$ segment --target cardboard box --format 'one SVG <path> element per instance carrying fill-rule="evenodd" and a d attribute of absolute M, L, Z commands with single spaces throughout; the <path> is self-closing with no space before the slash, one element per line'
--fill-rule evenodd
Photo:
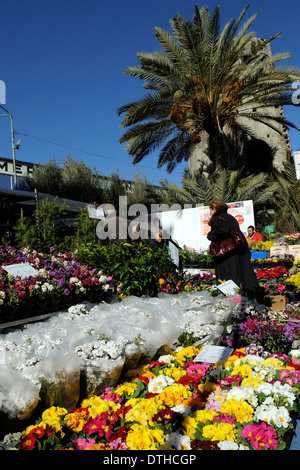
<path fill-rule="evenodd" d="M 276 296 L 271 296 L 271 301 L 273 302 L 270 308 L 273 311 L 279 311 L 284 310 L 289 300 L 288 296 L 284 295 L 274 295 Z"/>
<path fill-rule="evenodd" d="M 278 257 L 286 255 L 288 252 L 288 247 L 284 245 L 272 245 L 270 248 L 270 256 L 278 256 Z"/>
<path fill-rule="evenodd" d="M 289 245 L 288 248 L 288 253 L 294 256 L 295 259 L 299 259 L 300 257 L 300 245 Z"/>

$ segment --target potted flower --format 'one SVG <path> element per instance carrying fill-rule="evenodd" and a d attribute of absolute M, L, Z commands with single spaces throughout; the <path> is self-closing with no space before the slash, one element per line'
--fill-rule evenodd
<path fill-rule="evenodd" d="M 214 267 L 214 262 L 212 257 L 209 252 L 208 254 L 207 252 L 206 257 L 206 262 L 207 266 L 205 266 L 209 269 L 213 269 Z"/>

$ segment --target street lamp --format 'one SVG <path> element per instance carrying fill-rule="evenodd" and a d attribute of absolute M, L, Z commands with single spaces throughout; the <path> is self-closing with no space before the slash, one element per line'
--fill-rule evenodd
<path fill-rule="evenodd" d="M 8 115 L 10 117 L 11 125 L 11 131 L 12 147 L 13 163 L 13 167 L 14 185 L 14 189 L 16 189 L 16 169 L 15 152 L 14 133 L 13 122 L 13 118 L 11 114 L 2 106 L 0 104 L 0 108 L 1 108 L 8 114 L 0 115 L 0 116 L 4 116 Z"/>

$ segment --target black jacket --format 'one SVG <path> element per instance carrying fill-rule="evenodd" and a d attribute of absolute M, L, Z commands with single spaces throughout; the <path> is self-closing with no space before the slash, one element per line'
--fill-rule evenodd
<path fill-rule="evenodd" d="M 232 280 L 239 286 L 252 293 L 258 289 L 259 285 L 250 260 L 250 252 L 246 241 L 244 248 L 242 247 L 237 251 L 219 260 L 215 261 L 216 278 L 222 281 Z M 206 237 L 211 241 L 216 241 L 224 239 L 228 237 L 232 228 L 241 233 L 237 220 L 231 215 L 225 212 L 213 214 L 209 224 L 211 226 L 211 230 Z"/>

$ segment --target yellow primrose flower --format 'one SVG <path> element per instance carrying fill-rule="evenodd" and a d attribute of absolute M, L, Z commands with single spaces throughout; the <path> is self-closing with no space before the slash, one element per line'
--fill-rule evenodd
<path fill-rule="evenodd" d="M 167 407 L 171 407 L 176 406 L 182 404 L 184 404 L 184 401 L 189 399 L 192 398 L 192 392 L 185 387 L 186 386 L 179 384 L 175 383 L 173 384 L 165 387 L 162 391 L 159 396 L 163 404 Z"/>
<path fill-rule="evenodd" d="M 252 370 L 250 366 L 246 364 L 242 364 L 242 365 L 235 367 L 235 365 L 233 369 L 230 373 L 230 375 L 234 375 L 239 374 L 243 377 L 251 377 L 252 373 Z"/>
<path fill-rule="evenodd" d="M 187 374 L 186 370 L 181 368 L 172 367 L 170 368 L 164 368 L 164 369 L 159 371 L 159 375 L 165 375 L 174 378 L 175 381 L 178 381 L 179 379 Z"/>
<path fill-rule="evenodd" d="M 196 428 L 198 424 L 198 422 L 195 418 L 191 416 L 187 416 L 182 423 L 182 426 L 186 435 L 192 440 L 194 439 L 194 436 Z"/>
<path fill-rule="evenodd" d="M 87 408 L 91 407 L 91 406 L 99 404 L 102 400 L 100 397 L 100 396 L 93 395 L 88 398 L 84 399 L 81 403 L 81 406 Z"/>
<path fill-rule="evenodd" d="M 245 401 L 233 399 L 229 399 L 222 403 L 220 410 L 221 413 L 227 413 L 231 415 L 232 414 L 234 415 L 237 421 L 241 423 L 251 421 L 253 417 L 254 411 L 254 410 L 251 405 L 250 405 Z"/>
<path fill-rule="evenodd" d="M 165 437 L 163 431 L 156 429 L 150 429 L 148 426 L 135 423 L 131 427 L 126 438 L 126 444 L 130 450 L 156 450 L 159 445 L 163 445 L 165 441 Z"/>
<path fill-rule="evenodd" d="M 65 416 L 65 420 L 68 420 L 66 424 L 67 427 L 71 429 L 75 432 L 81 432 L 86 423 L 90 417 L 89 414 L 84 411 L 79 411 L 77 412 L 72 412 L 68 414 Z"/>
<path fill-rule="evenodd" d="M 150 371 L 147 371 L 143 373 L 142 376 L 149 379 L 151 378 L 155 378 L 156 376 L 155 374 Z"/>
<path fill-rule="evenodd" d="M 37 427 L 37 425 L 29 425 L 23 432 L 24 436 L 25 435 L 31 434 L 30 433 L 32 430 L 33 429 Z M 39 423 L 39 426 L 43 425 L 41 424 L 43 423 Z"/>
<path fill-rule="evenodd" d="M 206 383 L 198 385 L 198 388 L 202 393 L 206 392 L 210 393 L 216 390 L 216 384 L 211 382 L 206 382 Z"/>
<path fill-rule="evenodd" d="M 141 398 L 143 399 L 138 400 L 134 403 L 131 403 L 132 407 L 126 414 L 126 421 L 135 421 L 139 423 L 144 425 L 148 425 L 153 426 L 152 418 L 159 410 L 158 402 L 153 398 L 147 399 Z M 127 404 L 128 406 L 128 401 Z"/>
<path fill-rule="evenodd" d="M 264 360 L 266 361 L 263 362 L 263 366 L 274 366 L 278 368 L 282 368 L 284 364 L 285 363 L 281 360 L 275 357 L 271 357 Z"/>
<path fill-rule="evenodd" d="M 231 355 L 233 356 L 228 357 L 225 362 L 224 365 L 225 368 L 231 368 L 231 367 L 235 361 L 236 362 L 239 358 L 239 356 L 235 355 Z"/>
<path fill-rule="evenodd" d="M 210 420 L 211 421 L 214 417 L 218 415 L 219 414 L 215 412 L 210 410 L 205 409 L 203 410 L 196 410 L 193 416 L 194 416 L 197 421 L 200 422 L 204 423 L 208 420 Z"/>
<path fill-rule="evenodd" d="M 195 431 L 198 424 L 200 422 L 204 423 L 209 420 L 211 421 L 214 417 L 218 415 L 216 412 L 205 409 L 203 410 L 197 410 L 192 416 L 188 416 L 183 420 L 182 425 L 183 429 L 185 430 L 185 434 L 192 439 L 194 438 Z"/>
<path fill-rule="evenodd" d="M 112 401 L 103 399 L 98 396 L 93 396 L 93 397 L 86 399 L 83 400 L 81 405 L 82 407 L 86 407 L 89 409 L 89 413 L 90 417 L 94 418 L 99 415 L 103 412 L 115 412 L 120 406 L 120 404 L 115 403 Z"/>
<path fill-rule="evenodd" d="M 69 412 L 64 408 L 52 406 L 44 411 L 42 414 L 42 421 L 39 425 L 44 427 L 48 425 L 53 428 L 55 432 L 60 431 L 61 429 L 61 423 L 64 419 L 65 414 Z"/>
<path fill-rule="evenodd" d="M 182 365 L 186 362 L 192 357 L 193 357 L 199 354 L 202 348 L 199 349 L 193 346 L 189 346 L 185 348 L 184 348 L 175 354 L 175 360 Z"/>
<path fill-rule="evenodd" d="M 243 379 L 241 383 L 241 387 L 245 388 L 248 387 L 252 387 L 256 389 L 261 385 L 265 383 L 263 380 L 259 380 L 258 378 L 247 377 Z"/>
<path fill-rule="evenodd" d="M 42 418 L 44 419 L 51 418 L 55 417 L 58 418 L 61 416 L 63 416 L 68 413 L 67 409 L 60 407 L 52 406 L 44 411 L 42 414 Z"/>
<path fill-rule="evenodd" d="M 137 384 L 133 383 L 124 383 L 124 384 L 117 388 L 116 387 L 115 393 L 119 394 L 117 395 L 122 395 L 126 392 L 129 396 L 133 395 L 137 388 Z"/>
<path fill-rule="evenodd" d="M 203 427 L 202 433 L 203 437 L 209 440 L 216 441 L 235 441 L 237 436 L 237 430 L 235 426 L 229 423 L 224 423 L 217 420 L 214 424 L 210 424 Z"/>

